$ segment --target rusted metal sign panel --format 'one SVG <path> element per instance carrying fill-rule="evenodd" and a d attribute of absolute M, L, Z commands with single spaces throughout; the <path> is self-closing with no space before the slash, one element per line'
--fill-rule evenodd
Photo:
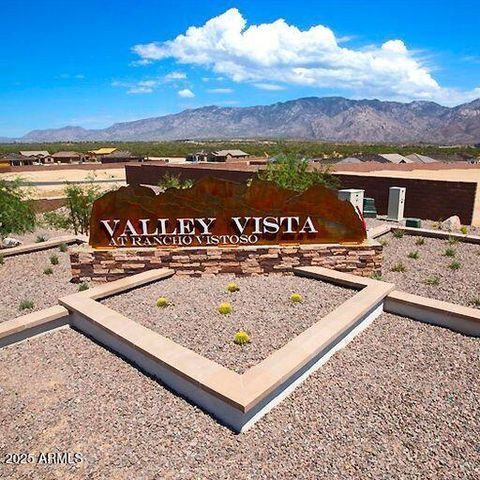
<path fill-rule="evenodd" d="M 365 225 L 350 203 L 338 199 L 336 191 L 317 185 L 301 193 L 281 188 L 272 183 L 255 180 L 249 185 L 208 177 L 200 180 L 190 189 L 169 189 L 159 195 L 147 187 L 123 187 L 105 194 L 94 203 L 90 226 L 90 246 L 97 248 L 140 247 L 204 246 L 344 243 L 360 243 L 366 239 Z"/>

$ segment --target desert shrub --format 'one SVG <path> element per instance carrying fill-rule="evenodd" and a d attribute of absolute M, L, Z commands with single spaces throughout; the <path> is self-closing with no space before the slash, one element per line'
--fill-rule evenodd
<path fill-rule="evenodd" d="M 415 260 L 419 258 L 420 255 L 419 254 L 418 250 L 416 250 L 408 253 L 408 258 L 413 259 Z"/>
<path fill-rule="evenodd" d="M 239 288 L 237 284 L 233 282 L 232 282 L 227 285 L 227 291 L 232 293 L 235 292 L 239 291 Z"/>
<path fill-rule="evenodd" d="M 44 269 L 43 274 L 48 275 L 54 274 L 53 273 L 53 271 L 51 267 L 48 267 Z"/>
<path fill-rule="evenodd" d="M 193 182 L 191 179 L 181 180 L 179 175 L 175 175 L 166 173 L 159 181 L 158 186 L 164 191 L 171 188 L 178 189 L 187 189 L 193 187 Z"/>
<path fill-rule="evenodd" d="M 63 243 L 59 245 L 59 251 L 63 253 L 67 252 L 68 248 L 67 244 Z"/>
<path fill-rule="evenodd" d="M 1 253 L 0 255 L 0 265 L 3 265 L 4 263 L 4 257 Z"/>
<path fill-rule="evenodd" d="M 47 241 L 47 237 L 44 235 L 37 235 L 35 239 L 35 243 L 42 243 Z"/>
<path fill-rule="evenodd" d="M 310 162 L 305 158 L 301 158 L 294 154 L 281 154 L 276 157 L 276 161 L 267 163 L 266 168 L 260 171 L 258 176 L 261 180 L 275 183 L 282 188 L 301 192 L 314 185 L 319 184 L 329 188 L 335 189 L 339 187 L 339 183 L 338 178 L 331 174 L 329 167 L 321 169 L 316 168 L 310 169 Z"/>
<path fill-rule="evenodd" d="M 44 214 L 44 219 L 47 224 L 52 227 L 66 230 L 73 230 L 75 234 L 87 234 L 89 230 L 89 222 L 94 201 L 101 196 L 101 191 L 95 183 L 95 177 L 90 175 L 88 183 L 82 185 L 66 183 L 64 190 L 64 194 L 66 198 L 66 208 L 58 211 L 50 212 Z"/>
<path fill-rule="evenodd" d="M 404 237 L 404 231 L 400 229 L 394 229 L 392 232 L 394 238 L 395 238 L 399 239 Z"/>
<path fill-rule="evenodd" d="M 456 245 L 458 243 L 458 239 L 454 237 L 450 236 L 448 238 L 448 244 L 451 246 Z"/>
<path fill-rule="evenodd" d="M 392 272 L 397 272 L 402 273 L 406 271 L 406 268 L 402 262 L 400 261 L 393 265 L 391 269 Z"/>
<path fill-rule="evenodd" d="M 470 300 L 470 304 L 474 307 L 476 308 L 480 308 L 480 298 L 479 296 L 475 296 Z"/>
<path fill-rule="evenodd" d="M 165 297 L 159 297 L 156 302 L 156 306 L 160 308 L 164 308 L 168 306 L 169 304 L 169 302 L 167 298 Z"/>
<path fill-rule="evenodd" d="M 444 255 L 448 257 L 454 257 L 456 254 L 456 250 L 453 248 L 450 247 L 446 249 Z"/>
<path fill-rule="evenodd" d="M 34 308 L 34 302 L 28 299 L 25 299 L 20 302 L 19 307 L 18 307 L 20 311 L 32 309 Z"/>
<path fill-rule="evenodd" d="M 424 280 L 424 282 L 425 284 L 431 286 L 438 286 L 440 282 L 440 280 L 438 276 L 433 275 L 428 277 Z"/>
<path fill-rule="evenodd" d="M 379 242 L 381 245 L 385 247 L 388 246 L 389 243 L 387 239 L 386 238 L 384 239 L 380 239 Z"/>
<path fill-rule="evenodd" d="M 12 181 L 0 180 L 0 241 L 4 238 L 13 233 L 20 234 L 33 231 L 36 223 L 36 218 L 31 198 L 28 189 L 24 189 L 20 178 Z"/>
<path fill-rule="evenodd" d="M 246 332 L 241 330 L 236 333 L 234 337 L 234 343 L 242 346 L 248 343 L 250 343 L 250 337 Z"/>
<path fill-rule="evenodd" d="M 302 295 L 298 293 L 292 293 L 290 297 L 290 301 L 294 303 L 299 303 L 303 301 Z"/>
<path fill-rule="evenodd" d="M 225 315 L 226 314 L 230 314 L 232 311 L 232 307 L 230 303 L 221 303 L 218 308 L 218 312 Z"/>
<path fill-rule="evenodd" d="M 465 235 L 469 234 L 468 233 L 468 227 L 466 226 L 462 226 L 460 229 L 461 233 Z"/>
<path fill-rule="evenodd" d="M 59 264 L 59 260 L 57 255 L 56 254 L 52 254 L 49 258 L 51 264 L 53 265 L 57 265 Z"/>
<path fill-rule="evenodd" d="M 381 281 L 383 280 L 381 273 L 377 272 L 375 272 L 371 274 L 370 278 L 374 280 Z"/>
<path fill-rule="evenodd" d="M 420 246 L 424 245 L 425 243 L 425 239 L 422 237 L 418 237 L 415 242 L 415 245 Z"/>
<path fill-rule="evenodd" d="M 85 282 L 83 282 L 79 285 L 78 290 L 79 292 L 84 291 L 89 289 L 89 285 Z"/>
<path fill-rule="evenodd" d="M 448 265 L 448 267 L 452 270 L 457 270 L 461 268 L 461 263 L 455 260 Z"/>

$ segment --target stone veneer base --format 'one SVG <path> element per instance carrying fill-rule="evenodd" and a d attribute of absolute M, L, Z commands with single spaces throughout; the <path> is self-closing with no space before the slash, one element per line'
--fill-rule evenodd
<path fill-rule="evenodd" d="M 90 281 L 105 282 L 119 279 L 129 275 L 153 269 L 164 268 L 174 269 L 177 275 L 202 276 L 226 273 L 240 275 L 260 275 L 274 273 L 291 274 L 294 267 L 318 266 L 362 276 L 370 276 L 374 273 L 380 273 L 382 265 L 382 246 L 376 240 L 370 239 L 359 245 L 327 244 L 316 245 L 286 246 L 202 247 L 166 248 L 140 248 L 96 249 L 86 246 L 71 249 L 70 254 L 73 282 Z"/>

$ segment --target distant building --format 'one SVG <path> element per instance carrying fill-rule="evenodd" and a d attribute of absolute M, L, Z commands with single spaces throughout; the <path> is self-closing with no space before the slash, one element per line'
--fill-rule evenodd
<path fill-rule="evenodd" d="M 357 164 L 364 163 L 359 158 L 353 157 L 348 157 L 343 159 L 338 162 L 335 163 L 337 164 Z"/>
<path fill-rule="evenodd" d="M 85 161 L 86 157 L 85 155 L 77 152 L 71 151 L 61 151 L 53 154 L 49 157 L 53 162 L 58 163 L 79 163 Z"/>
<path fill-rule="evenodd" d="M 20 151 L 19 154 L 25 157 L 35 157 L 39 159 L 49 157 L 50 155 L 48 151 Z"/>
<path fill-rule="evenodd" d="M 413 161 L 406 157 L 402 155 L 395 153 L 390 153 L 386 154 L 360 154 L 355 156 L 362 161 L 371 161 L 381 163 L 401 164 L 408 163 L 414 163 Z"/>
<path fill-rule="evenodd" d="M 115 163 L 130 162 L 135 161 L 140 162 L 144 160 L 144 158 L 140 156 L 133 156 L 130 152 L 126 151 L 116 151 L 109 154 L 103 155 L 100 157 L 101 163 Z"/>
<path fill-rule="evenodd" d="M 412 154 L 408 155 L 405 157 L 411 160 L 415 163 L 424 163 L 422 164 L 435 163 L 439 161 L 437 160 L 427 156 L 415 153 Z"/>
<path fill-rule="evenodd" d="M 208 161 L 217 162 L 226 162 L 234 160 L 239 160 L 246 159 L 251 155 L 241 150 L 232 149 L 234 150 L 226 150 L 214 151 L 208 154 L 207 159 Z"/>
<path fill-rule="evenodd" d="M 117 148 L 109 147 L 103 147 L 98 149 L 87 152 L 93 156 L 97 157 L 98 156 L 109 155 L 117 151 Z"/>
<path fill-rule="evenodd" d="M 9 153 L 2 156 L 0 161 L 3 163 L 7 163 L 11 166 L 19 166 L 32 165 L 37 162 L 40 162 L 39 158 L 32 156 L 25 156 L 20 154 L 14 153 Z"/>
<path fill-rule="evenodd" d="M 186 156 L 186 161 L 193 162 L 200 162 L 207 161 L 208 159 L 208 153 L 204 151 L 200 151 L 200 152 L 191 153 Z"/>

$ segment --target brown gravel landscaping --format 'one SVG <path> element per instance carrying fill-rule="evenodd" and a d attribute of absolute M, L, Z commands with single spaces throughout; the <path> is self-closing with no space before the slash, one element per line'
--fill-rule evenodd
<path fill-rule="evenodd" d="M 207 415 L 116 356 L 71 329 L 58 331 L 0 350 L 0 459 L 8 452 L 79 452 L 84 462 L 74 465 L 0 465 L 0 478 L 63 479 L 274 479 L 477 479 L 480 475 L 478 443 L 480 424 L 479 339 L 471 338 L 440 328 L 384 314 L 246 433 L 237 436 Z"/>
<path fill-rule="evenodd" d="M 469 306 L 480 307 L 480 245 L 469 244 L 460 242 L 452 244 L 445 240 L 405 235 L 401 238 L 395 238 L 392 232 L 376 240 L 387 243 L 384 247 L 384 262 L 382 270 L 382 279 L 395 284 L 398 289 L 419 295 Z M 405 267 L 405 272 L 392 271 L 393 268 L 398 270 L 399 262 Z M 448 267 L 455 261 L 460 263 L 460 268 L 454 269 Z M 418 259 L 408 258 L 410 252 L 418 252 Z M 447 248 L 451 248 L 455 256 L 445 256 Z M 423 238 L 424 244 L 420 245 L 415 244 L 419 238 Z M 478 304 L 474 301 L 478 297 Z"/>
<path fill-rule="evenodd" d="M 235 278 L 226 274 L 204 278 L 190 278 L 183 276 L 175 276 L 103 301 L 108 307 L 196 352 L 233 370 L 242 373 L 265 358 L 271 353 L 305 330 L 357 292 L 316 280 L 292 276 L 277 275 Z M 251 336 L 251 343 L 240 347 L 232 342 L 237 330 L 245 330 Z M 216 309 L 224 301 L 230 303 L 233 309 L 232 314 L 222 315 Z M 172 303 L 167 308 L 156 307 L 158 297 L 165 297 Z M 303 298 L 303 303 L 292 303 L 289 296 L 293 293 L 300 293 Z M 227 285 L 234 281 L 241 290 L 234 293 L 227 292 Z"/>
<path fill-rule="evenodd" d="M 70 263 L 68 253 L 60 252 L 58 247 L 5 258 L 0 266 L 0 322 L 6 321 L 22 315 L 58 304 L 58 297 L 78 291 L 78 286 L 69 282 L 71 275 Z M 19 310 L 19 304 L 24 300 L 32 300 L 34 305 L 32 309 Z M 50 259 L 51 255 L 56 255 L 59 261 L 57 265 L 52 265 Z M 48 275 L 43 273 L 46 268 L 51 268 L 53 273 Z"/>

